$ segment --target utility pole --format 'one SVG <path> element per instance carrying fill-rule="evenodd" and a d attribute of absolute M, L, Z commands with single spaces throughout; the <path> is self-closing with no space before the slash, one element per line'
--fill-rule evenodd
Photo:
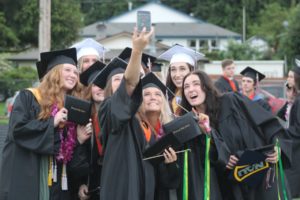
<path fill-rule="evenodd" d="M 39 47 L 39 52 L 41 52 L 50 51 L 51 47 L 51 0 L 39 0 L 39 9 L 40 13 L 39 28 L 39 39 L 38 43 Z"/>
<path fill-rule="evenodd" d="M 245 43 L 246 39 L 246 8 L 244 4 L 243 9 L 243 41 L 241 42 Z"/>

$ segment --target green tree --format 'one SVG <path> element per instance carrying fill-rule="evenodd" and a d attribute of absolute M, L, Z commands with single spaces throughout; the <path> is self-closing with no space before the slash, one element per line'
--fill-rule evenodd
<path fill-rule="evenodd" d="M 247 43 L 238 43 L 234 41 L 230 41 L 228 45 L 228 50 L 226 51 L 221 51 L 220 53 L 220 57 L 223 59 L 227 58 L 231 58 L 235 60 L 256 60 L 261 59 L 263 55 L 258 51 Z"/>
<path fill-rule="evenodd" d="M 0 39 L 1 37 L 0 44 L 0 51 L 7 48 L 8 47 L 16 45 L 18 43 L 18 39 L 15 34 L 10 28 L 6 26 L 6 20 L 5 20 L 3 12 L 0 12 Z"/>
<path fill-rule="evenodd" d="M 38 46 L 38 36 L 39 14 L 39 5 L 38 0 L 4 0 L 3 6 L 3 10 L 7 24 L 12 30 L 15 33 L 18 40 L 18 49 L 21 50 L 30 46 Z M 51 31 L 52 49 L 64 48 L 71 44 L 71 42 L 75 40 L 78 35 L 79 30 L 82 26 L 82 17 L 80 9 L 80 4 L 79 0 L 66 0 L 62 1 L 56 0 L 51 0 Z"/>
<path fill-rule="evenodd" d="M 51 37 L 52 35 L 51 44 L 51 49 L 60 49 L 65 48 L 72 44 L 77 37 L 78 37 L 79 31 L 83 24 L 82 17 L 83 17 L 80 10 L 80 4 L 75 0 L 66 0 L 62 1 L 58 0 L 52 0 L 51 27 Z"/>
<path fill-rule="evenodd" d="M 101 21 L 106 20 L 114 16 L 116 16 L 128 11 L 128 2 L 123 0 L 114 0 L 110 1 L 108 0 L 102 1 L 104 0 L 96 1 L 98 0 L 92 1 L 88 1 L 82 0 L 81 7 L 81 9 L 84 14 L 84 24 L 87 25 L 93 23 L 97 21 Z M 133 1 L 133 8 L 137 7 L 141 5 L 141 2 Z"/>
<path fill-rule="evenodd" d="M 288 14 L 288 9 L 281 6 L 277 3 L 274 3 L 267 5 L 265 10 L 261 10 L 259 14 L 258 20 L 254 24 L 249 27 L 251 35 L 256 36 L 254 35 L 259 36 L 266 40 L 274 53 L 276 53 L 278 49 L 280 38 L 283 34 L 284 32 L 284 28 L 283 23 L 287 20 Z"/>
<path fill-rule="evenodd" d="M 32 87 L 32 85 L 37 79 L 37 73 L 35 69 L 31 67 L 21 67 L 19 68 L 10 68 L 7 70 L 0 72 L 0 91 L 1 93 L 7 95 L 5 96 L 10 96 L 14 94 L 15 91 L 25 88 L 30 87 Z"/>
<path fill-rule="evenodd" d="M 300 4 L 298 4 L 292 11 L 289 18 L 288 22 L 288 26 L 286 31 L 283 35 L 282 39 L 280 43 L 280 52 L 281 54 L 286 56 L 290 64 L 293 63 L 294 58 L 295 56 L 300 54 L 300 36 L 299 38 L 300 32 L 300 22 L 299 24 L 300 18 Z"/>

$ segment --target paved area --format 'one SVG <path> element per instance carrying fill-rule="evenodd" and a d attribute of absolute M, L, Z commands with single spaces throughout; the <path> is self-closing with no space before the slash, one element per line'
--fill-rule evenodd
<path fill-rule="evenodd" d="M 0 166 L 1 164 L 2 150 L 4 142 L 4 141 L 6 137 L 8 126 L 6 125 L 0 125 Z"/>
<path fill-rule="evenodd" d="M 0 152 L 2 152 L 3 144 L 6 137 L 8 126 L 6 125 L 0 125 Z"/>

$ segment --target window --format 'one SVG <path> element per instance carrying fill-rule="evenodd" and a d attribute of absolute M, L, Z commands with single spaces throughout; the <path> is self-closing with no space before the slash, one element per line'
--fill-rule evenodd
<path fill-rule="evenodd" d="M 211 40 L 211 45 L 212 49 L 218 49 L 219 47 L 219 41 L 217 40 Z"/>
<path fill-rule="evenodd" d="M 189 40 L 189 47 L 193 48 L 194 50 L 196 47 L 196 40 Z"/>
<path fill-rule="evenodd" d="M 208 49 L 208 41 L 206 40 L 200 40 L 199 43 L 200 49 Z"/>

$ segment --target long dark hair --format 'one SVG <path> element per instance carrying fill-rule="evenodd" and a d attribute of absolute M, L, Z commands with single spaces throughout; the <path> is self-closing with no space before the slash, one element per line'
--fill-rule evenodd
<path fill-rule="evenodd" d="M 298 73 L 294 72 L 294 77 L 295 87 L 294 85 L 296 92 L 297 96 L 299 96 L 300 94 L 300 75 Z"/>
<path fill-rule="evenodd" d="M 166 81 L 166 85 L 175 95 L 176 89 L 176 87 L 172 80 L 171 75 L 171 71 L 170 73 L 171 68 L 171 64 L 170 63 L 168 70 Z M 187 64 L 190 71 L 190 72 L 194 70 L 194 67 L 188 63 L 185 64 Z M 168 95 L 169 99 L 167 100 L 171 100 L 174 97 L 173 94 L 171 94 L 168 90 Z"/>
<path fill-rule="evenodd" d="M 194 75 L 198 76 L 201 84 L 201 88 L 206 95 L 204 102 L 205 108 L 205 114 L 209 115 L 210 121 L 210 125 L 215 128 L 217 128 L 217 124 L 219 113 L 220 103 L 220 99 L 221 95 L 215 87 L 212 81 L 208 75 L 204 72 L 199 70 L 195 71 L 193 71 L 186 75 L 183 80 L 183 85 L 183 87 L 185 82 L 186 78 L 190 76 L 190 75 Z M 192 111 L 192 107 L 187 100 L 184 94 L 184 86 L 183 88 L 182 86 L 182 99 L 181 106 L 189 111 Z M 185 112 L 181 107 L 179 112 L 181 116 L 182 115 L 186 113 Z"/>

